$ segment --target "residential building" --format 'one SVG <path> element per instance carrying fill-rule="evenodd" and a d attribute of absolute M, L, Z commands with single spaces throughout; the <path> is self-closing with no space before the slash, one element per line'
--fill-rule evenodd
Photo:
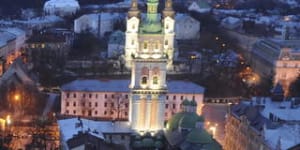
<path fill-rule="evenodd" d="M 189 12 L 190 11 L 194 11 L 200 13 L 206 13 L 210 11 L 211 11 L 211 7 L 208 3 L 208 1 L 204 0 L 194 0 L 193 3 L 192 1 L 188 7 Z"/>
<path fill-rule="evenodd" d="M 275 101 L 271 98 L 265 97 L 255 97 L 248 101 L 243 101 L 235 105 L 231 105 L 226 119 L 225 134 L 225 142 L 224 149 L 227 150 L 235 149 L 240 150 L 246 150 L 259 149 L 263 150 L 284 149 L 289 149 L 296 146 L 300 143 L 299 132 L 299 124 L 300 120 L 299 116 L 289 114 L 298 114 L 300 110 L 299 104 L 299 100 L 294 98 L 289 100 Z"/>
<path fill-rule="evenodd" d="M 0 76 L 5 70 L 5 68 L 8 68 L 16 58 L 20 56 L 22 52 L 22 49 L 24 45 L 26 38 L 26 32 L 18 28 L 0 28 L 0 56 L 2 60 L 1 66 L 0 69 Z"/>
<path fill-rule="evenodd" d="M 65 59 L 67 56 L 70 49 L 70 44 L 69 37 L 65 35 L 61 34 L 53 33 L 35 33 L 27 40 L 26 53 L 28 56 L 28 62 L 32 63 L 33 67 L 36 67 L 45 64 L 50 64 L 55 66 L 61 66 L 65 63 Z"/>
<path fill-rule="evenodd" d="M 74 20 L 74 32 L 77 33 L 86 32 L 90 32 L 94 34 L 96 36 L 100 38 L 104 37 L 106 34 L 112 32 L 114 29 L 114 25 L 117 21 L 122 20 L 123 20 L 124 17 L 123 14 L 119 13 L 98 13 L 96 14 L 86 14 Z"/>
<path fill-rule="evenodd" d="M 281 83 L 285 91 L 285 94 L 288 94 L 288 90 L 290 85 L 299 75 L 300 59 L 298 57 L 300 54 L 298 49 L 300 48 L 299 40 L 277 40 L 263 39 L 257 41 L 252 47 L 252 54 L 251 58 L 250 63 L 254 71 L 258 73 L 261 77 L 266 78 L 273 77 L 274 84 Z"/>
<path fill-rule="evenodd" d="M 240 28 L 242 26 L 242 22 L 241 19 L 234 17 L 228 16 L 230 17 L 227 17 L 223 19 L 222 18 L 221 25 L 221 26 L 227 29 L 230 29 L 231 30 Z"/>
<path fill-rule="evenodd" d="M 68 116 L 77 116 L 97 118 L 109 120 L 128 120 L 130 103 L 129 104 L 130 96 L 130 90 L 128 86 L 131 82 L 128 80 L 76 80 L 61 87 L 61 114 Z M 168 92 L 165 98 L 165 113 L 161 116 L 164 116 L 164 120 L 167 120 L 173 115 L 181 110 L 180 104 L 186 98 L 190 99 L 194 98 L 197 103 L 197 108 L 196 112 L 200 115 L 202 110 L 204 94 L 204 88 L 191 82 L 187 81 L 167 81 Z"/>
<path fill-rule="evenodd" d="M 200 37 L 200 22 L 190 16 L 186 14 L 176 14 L 175 18 L 176 22 L 175 25 L 175 36 L 176 40 L 182 40 L 199 39 Z"/>
<path fill-rule="evenodd" d="M 50 0 L 46 2 L 45 1 L 44 8 L 44 13 L 49 15 L 53 15 L 64 16 L 73 15 L 80 10 L 80 6 L 77 0 Z"/>

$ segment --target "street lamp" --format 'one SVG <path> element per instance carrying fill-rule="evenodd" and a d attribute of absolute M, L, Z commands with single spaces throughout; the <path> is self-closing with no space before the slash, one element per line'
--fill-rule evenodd
<path fill-rule="evenodd" d="M 15 94 L 14 97 L 15 100 L 18 101 L 20 100 L 20 95 L 19 94 Z"/>

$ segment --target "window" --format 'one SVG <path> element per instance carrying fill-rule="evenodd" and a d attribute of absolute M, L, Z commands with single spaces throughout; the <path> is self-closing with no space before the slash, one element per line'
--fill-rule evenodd
<path fill-rule="evenodd" d="M 88 116 L 92 116 L 92 111 L 90 109 L 88 112 Z"/>
<path fill-rule="evenodd" d="M 124 140 L 125 138 L 125 136 L 123 135 L 121 135 L 121 139 Z"/>
<path fill-rule="evenodd" d="M 183 100 L 183 96 L 182 95 L 180 99 Z"/>
<path fill-rule="evenodd" d="M 66 114 L 69 114 L 69 110 L 66 110 Z"/>
<path fill-rule="evenodd" d="M 111 107 L 114 107 L 114 103 L 111 103 Z"/>
<path fill-rule="evenodd" d="M 148 48 L 148 43 L 146 42 L 143 43 L 143 48 L 146 49 Z"/>
<path fill-rule="evenodd" d="M 173 100 L 176 100 L 176 95 L 174 95 L 173 98 Z"/>
<path fill-rule="evenodd" d="M 112 115 L 115 113 L 112 111 L 109 113 Z"/>
<path fill-rule="evenodd" d="M 69 102 L 66 102 L 66 106 L 69 106 Z"/>
<path fill-rule="evenodd" d="M 96 103 L 95 101 L 95 107 L 99 106 L 98 105 L 97 101 Z"/>
<path fill-rule="evenodd" d="M 142 84 L 147 84 L 147 77 L 143 76 L 145 77 L 142 77 Z"/>
<path fill-rule="evenodd" d="M 155 76 L 153 78 L 153 84 L 158 84 L 158 78 L 159 77 Z"/>
<path fill-rule="evenodd" d="M 135 29 L 135 25 L 133 23 L 132 28 L 133 29 Z"/>
<path fill-rule="evenodd" d="M 104 111 L 104 115 L 108 114 L 107 113 L 107 111 Z"/>
<path fill-rule="evenodd" d="M 165 45 L 168 45 L 168 40 L 165 40 Z"/>
<path fill-rule="evenodd" d="M 85 115 L 85 111 L 83 109 L 82 111 L 82 115 Z"/>
<path fill-rule="evenodd" d="M 196 100 L 195 99 L 195 96 L 193 95 L 192 99 Z"/>
<path fill-rule="evenodd" d="M 168 109 L 168 104 L 165 104 L 165 108 Z"/>
<path fill-rule="evenodd" d="M 89 94 L 89 98 L 92 98 L 92 94 Z"/>
<path fill-rule="evenodd" d="M 91 101 L 90 103 L 89 101 L 89 107 L 93 106 L 92 105 Z"/>
<path fill-rule="evenodd" d="M 166 24 L 166 29 L 170 28 L 169 27 L 169 24 Z"/>
<path fill-rule="evenodd" d="M 173 109 L 176 109 L 176 104 L 173 104 Z"/>
<path fill-rule="evenodd" d="M 107 94 L 105 94 L 105 99 L 107 99 Z"/>
<path fill-rule="evenodd" d="M 70 94 L 68 93 L 67 92 L 66 97 L 69 98 Z"/>
<path fill-rule="evenodd" d="M 169 98 L 168 94 L 166 97 L 166 100 L 170 99 Z"/>
<path fill-rule="evenodd" d="M 165 117 L 169 116 L 168 115 L 167 111 L 166 113 L 165 111 Z"/>
<path fill-rule="evenodd" d="M 82 102 L 82 106 L 85 107 L 85 102 Z"/>
<path fill-rule="evenodd" d="M 132 40 L 131 43 L 131 45 L 134 45 L 134 40 Z"/>
<path fill-rule="evenodd" d="M 125 116 L 128 116 L 128 112 L 125 112 Z"/>
<path fill-rule="evenodd" d="M 125 95 L 125 98 L 128 99 L 128 95 Z"/>
<path fill-rule="evenodd" d="M 125 107 L 128 108 L 128 103 L 125 103 Z"/>
<path fill-rule="evenodd" d="M 75 115 L 76 114 L 76 110 L 73 110 L 73 114 Z"/>
<path fill-rule="evenodd" d="M 107 107 L 107 102 L 105 102 L 104 105 L 104 107 Z"/>
<path fill-rule="evenodd" d="M 83 94 L 83 98 L 87 97 L 85 96 L 87 95 Z"/>
<path fill-rule="evenodd" d="M 97 113 L 99 112 L 95 111 L 95 115 L 99 114 Z"/>
<path fill-rule="evenodd" d="M 73 102 L 73 106 L 76 106 L 76 102 Z"/>
<path fill-rule="evenodd" d="M 98 98 L 98 94 L 95 95 L 96 99 Z"/>
<path fill-rule="evenodd" d="M 157 43 L 155 43 L 155 49 L 159 49 L 159 44 Z"/>
<path fill-rule="evenodd" d="M 45 44 L 43 44 L 45 43 L 41 44 L 41 48 L 45 48 Z"/>
<path fill-rule="evenodd" d="M 114 94 L 113 95 L 112 93 L 111 98 L 114 98 Z"/>
<path fill-rule="evenodd" d="M 74 93 L 73 96 L 73 98 L 76 98 L 76 93 Z"/>

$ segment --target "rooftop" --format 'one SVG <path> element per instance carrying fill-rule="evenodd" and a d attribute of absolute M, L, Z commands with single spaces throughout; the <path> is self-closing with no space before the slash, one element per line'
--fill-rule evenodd
<path fill-rule="evenodd" d="M 85 79 L 83 80 L 75 80 L 69 83 L 62 86 L 61 89 L 64 91 L 79 91 L 96 92 L 100 92 L 98 91 L 105 92 L 129 92 L 130 90 L 129 88 L 130 80 L 99 80 L 95 79 L 87 80 L 89 79 Z M 172 81 L 167 81 L 168 92 L 171 93 L 176 93 L 195 94 L 203 94 L 205 89 L 201 86 L 196 84 L 189 81 L 171 80 Z"/>
<path fill-rule="evenodd" d="M 91 134 L 100 138 L 104 139 L 103 133 L 131 133 L 131 130 L 128 122 L 121 122 L 101 121 L 96 121 L 84 119 L 72 118 L 71 119 L 67 119 L 59 120 L 58 123 L 60 130 L 62 134 L 62 138 L 66 141 L 70 139 L 80 131 L 82 132 L 91 131 Z"/>

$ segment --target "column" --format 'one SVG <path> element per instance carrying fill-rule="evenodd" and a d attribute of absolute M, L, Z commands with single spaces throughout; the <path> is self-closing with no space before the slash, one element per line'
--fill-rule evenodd
<path fill-rule="evenodd" d="M 157 108 L 157 129 L 160 130 L 164 128 L 164 122 L 165 106 L 165 94 L 161 95 L 160 95 L 158 99 Z"/>
<path fill-rule="evenodd" d="M 151 110 L 152 104 L 151 104 L 152 102 L 151 95 L 147 95 L 146 99 L 146 103 L 145 116 L 146 116 L 145 119 L 145 124 L 144 128 L 145 130 L 149 130 L 150 129 L 151 119 Z"/>

